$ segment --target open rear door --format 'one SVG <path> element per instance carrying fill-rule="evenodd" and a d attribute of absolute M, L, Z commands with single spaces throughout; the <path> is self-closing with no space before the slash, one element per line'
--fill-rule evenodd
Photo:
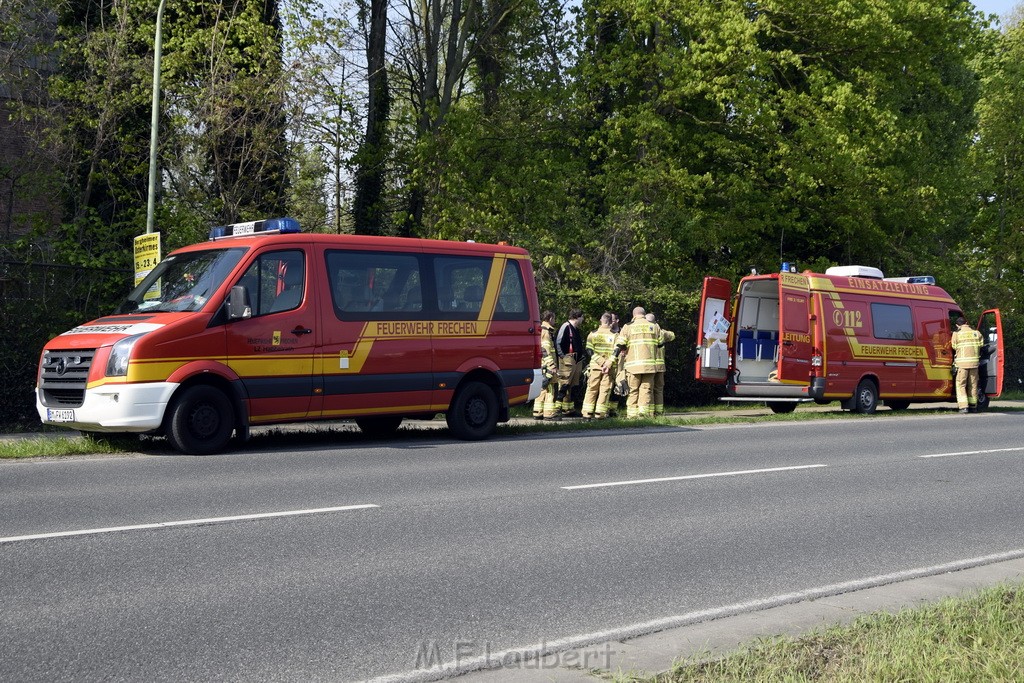
<path fill-rule="evenodd" d="M 1004 359 L 1003 338 L 1000 312 L 998 308 L 984 311 L 980 318 L 977 329 L 982 334 L 983 343 L 980 353 L 981 358 L 979 368 L 980 391 L 991 397 L 998 397 L 1002 393 Z"/>
<path fill-rule="evenodd" d="M 810 318 L 811 303 L 808 278 L 804 275 L 783 273 L 779 275 L 780 329 L 778 380 L 784 383 L 809 383 L 812 367 L 811 362 L 813 348 Z"/>
<path fill-rule="evenodd" d="M 732 284 L 728 280 L 712 277 L 705 277 L 703 284 L 699 321 L 697 333 L 697 356 L 695 368 L 695 376 L 698 381 L 720 384 L 725 384 L 729 369 L 729 356 L 728 341 L 730 325 Z"/>

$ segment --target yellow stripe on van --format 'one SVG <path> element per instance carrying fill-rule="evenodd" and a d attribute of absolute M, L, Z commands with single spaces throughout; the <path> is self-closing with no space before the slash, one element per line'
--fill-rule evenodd
<path fill-rule="evenodd" d="M 388 340 L 422 338 L 436 338 L 453 337 L 470 339 L 487 337 L 490 332 L 490 320 L 476 320 L 387 321 L 370 321 L 366 323 L 351 351 L 342 350 L 340 356 L 322 357 L 318 358 L 325 374 L 360 374 L 364 364 L 377 340 Z M 494 285 L 493 296 L 490 292 L 491 282 L 481 310 L 486 310 L 488 303 L 487 296 L 492 296 L 491 309 L 495 306 L 498 285 Z"/>

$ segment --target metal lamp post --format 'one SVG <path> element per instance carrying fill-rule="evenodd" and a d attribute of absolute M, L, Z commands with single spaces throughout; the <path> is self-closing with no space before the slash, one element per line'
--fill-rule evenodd
<path fill-rule="evenodd" d="M 159 115 L 160 76 L 161 66 L 162 40 L 162 15 L 166 0 L 160 0 L 157 12 L 154 47 L 155 52 L 153 73 L 152 90 L 150 157 L 146 229 L 147 234 L 154 232 L 157 165 L 157 154 Z"/>

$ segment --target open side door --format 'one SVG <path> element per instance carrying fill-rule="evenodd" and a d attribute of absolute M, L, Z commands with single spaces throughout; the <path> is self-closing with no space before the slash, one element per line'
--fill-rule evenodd
<path fill-rule="evenodd" d="M 731 323 L 731 302 L 732 284 L 728 280 L 712 277 L 706 277 L 703 283 L 699 322 L 697 332 L 697 356 L 695 366 L 695 376 L 698 381 L 720 384 L 725 384 L 729 371 L 729 353 L 728 342 Z"/>
<path fill-rule="evenodd" d="M 984 311 L 980 318 L 977 329 L 983 336 L 983 343 L 980 353 L 979 373 L 980 391 L 991 397 L 997 397 L 1001 394 L 1003 385 L 1004 363 L 1003 335 L 1001 325 L 1001 317 L 999 308 Z"/>

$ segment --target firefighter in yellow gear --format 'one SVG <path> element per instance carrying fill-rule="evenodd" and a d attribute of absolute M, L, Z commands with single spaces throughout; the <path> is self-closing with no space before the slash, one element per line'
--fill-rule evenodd
<path fill-rule="evenodd" d="M 627 418 L 645 418 L 653 415 L 653 384 L 657 360 L 657 346 L 661 331 L 658 325 L 647 320 L 645 309 L 639 306 L 633 309 L 633 319 L 620 333 L 616 341 L 617 352 L 625 370 L 629 384 L 629 394 L 627 400 Z"/>
<path fill-rule="evenodd" d="M 556 417 L 556 395 L 558 387 L 557 370 L 557 359 L 555 349 L 555 331 L 553 324 L 555 317 L 553 311 L 547 310 L 542 313 L 541 332 L 541 351 L 542 389 L 540 395 L 534 400 L 533 409 L 533 418 L 538 419 L 550 419 Z"/>
<path fill-rule="evenodd" d="M 590 357 L 588 380 L 581 413 L 584 418 L 606 418 L 611 410 L 611 400 L 612 386 L 615 375 L 615 348 L 616 334 L 611 330 L 612 314 L 606 311 L 601 317 L 599 328 L 588 335 L 585 347 Z"/>
<path fill-rule="evenodd" d="M 956 374 L 956 392 L 958 408 L 961 413 L 973 412 L 977 409 L 979 386 L 979 375 L 980 351 L 983 344 L 982 334 L 970 327 L 965 318 L 961 317 L 956 320 L 957 330 L 951 335 L 951 344 L 955 356 Z"/>
<path fill-rule="evenodd" d="M 658 417 L 665 415 L 664 392 L 666 372 L 665 355 L 665 344 L 675 340 L 675 333 L 662 328 L 656 349 L 656 356 L 655 375 L 652 388 L 652 396 L 653 416 Z M 655 323 L 657 319 L 653 313 L 649 313 L 645 316 L 648 322 Z"/>

